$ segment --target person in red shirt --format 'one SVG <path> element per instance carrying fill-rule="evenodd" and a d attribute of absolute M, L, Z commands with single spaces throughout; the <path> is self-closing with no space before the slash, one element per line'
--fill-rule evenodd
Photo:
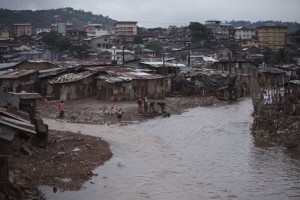
<path fill-rule="evenodd" d="M 59 111 L 59 116 L 62 120 L 64 117 L 64 103 L 62 99 L 61 101 L 58 105 Z"/>

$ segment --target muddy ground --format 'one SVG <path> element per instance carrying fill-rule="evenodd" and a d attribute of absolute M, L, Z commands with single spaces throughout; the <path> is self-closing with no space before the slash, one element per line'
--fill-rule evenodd
<path fill-rule="evenodd" d="M 114 112 L 117 108 L 121 108 L 124 112 L 122 119 L 123 124 L 141 122 L 145 120 L 150 119 L 154 117 L 158 117 L 162 116 L 159 105 L 157 105 L 157 102 L 166 102 L 166 110 L 172 114 L 170 115 L 176 115 L 181 113 L 185 111 L 185 109 L 201 106 L 224 105 L 228 103 L 218 99 L 212 96 L 209 97 L 179 97 L 167 98 L 163 100 L 154 100 L 148 99 L 148 102 L 155 102 L 155 111 L 144 113 L 137 115 L 137 106 L 136 101 L 108 102 L 99 101 L 94 98 L 90 98 L 86 99 L 65 102 L 65 116 L 64 120 L 68 122 L 75 123 L 102 124 L 114 124 L 119 122 Z M 52 101 L 42 100 L 37 102 L 39 114 L 42 118 L 58 119 L 59 112 L 58 109 L 58 105 L 59 101 Z"/>
<path fill-rule="evenodd" d="M 44 148 L 39 148 L 30 144 L 26 144 L 26 147 L 29 154 L 25 155 L 21 152 L 16 152 L 15 156 L 9 160 L 10 170 L 10 178 L 13 183 L 12 186 L 11 196 L 17 199 L 41 199 L 43 198 L 37 188 L 42 185 L 47 185 L 60 190 L 77 190 L 81 188 L 83 183 L 89 180 L 93 176 L 98 174 L 91 173 L 95 168 L 111 158 L 112 154 L 110 150 L 109 144 L 104 141 L 100 138 L 84 135 L 77 133 L 54 131 L 49 130 L 48 140 Z"/>
<path fill-rule="evenodd" d="M 263 143 L 270 145 L 274 145 L 281 146 L 295 152 L 300 153 L 300 115 L 293 115 L 287 114 L 283 112 L 274 112 L 266 115 L 254 115 L 254 122 L 252 128 L 252 134 L 256 142 Z"/>
<path fill-rule="evenodd" d="M 97 175 L 92 172 L 95 168 L 111 158 L 112 154 L 108 144 L 100 138 L 74 133 L 49 130 L 48 140 L 40 145 L 33 144 L 32 142 L 19 141 L 20 145 L 25 146 L 25 153 L 17 150 L 14 156 L 9 160 L 11 183 L 10 199 L 44 199 L 37 187 L 41 185 L 47 185 L 59 190 L 77 190 L 81 188 L 83 183 L 91 179 L 92 176 Z M 93 98 L 65 102 L 65 115 L 64 119 L 58 119 L 58 105 L 59 101 L 48 101 L 44 99 L 37 101 L 37 116 L 43 118 L 48 118 L 66 121 L 72 123 L 105 124 L 114 124 L 119 122 L 114 112 L 117 108 L 121 108 L 124 112 L 121 125 L 126 125 L 132 123 L 139 123 L 155 117 L 163 117 L 159 105 L 155 104 L 155 111 L 144 113 L 138 115 L 136 101 L 111 102 L 100 101 Z M 201 106 L 227 105 L 227 102 L 219 100 L 214 97 L 175 97 L 162 100 L 154 100 L 166 103 L 166 110 L 173 115 L 179 114 L 190 108 Z M 149 98 L 149 102 L 154 101 Z M 43 146 L 42 148 L 37 146 Z"/>

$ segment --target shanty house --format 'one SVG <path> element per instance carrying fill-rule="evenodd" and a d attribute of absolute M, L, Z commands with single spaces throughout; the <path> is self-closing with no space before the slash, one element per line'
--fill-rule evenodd
<path fill-rule="evenodd" d="M 108 74 L 106 75 L 102 75 L 97 77 L 97 87 L 98 89 L 97 94 L 97 98 L 108 101 L 132 100 L 137 98 L 146 96 L 147 98 L 154 99 L 161 99 L 165 98 L 165 94 L 166 78 L 162 76 L 158 75 L 154 75 L 142 72 L 127 71 L 129 72 L 124 72 L 114 73 L 113 76 Z"/>
<path fill-rule="evenodd" d="M 45 61 L 36 61 L 30 60 L 26 60 L 22 62 L 21 62 L 14 66 L 14 69 L 20 69 L 25 70 L 23 69 L 30 70 L 34 70 L 38 71 L 43 70 L 55 68 L 60 67 L 56 64 L 51 62 Z"/>
<path fill-rule="evenodd" d="M 46 96 L 49 98 L 64 100 L 74 100 L 88 97 L 92 96 L 96 94 L 96 83 L 95 74 L 98 72 L 85 71 L 84 72 L 76 73 L 70 73 L 61 75 L 50 80 L 48 80 L 46 88 Z"/>
<path fill-rule="evenodd" d="M 222 61 L 218 62 L 215 62 L 214 65 L 211 66 L 211 68 L 217 71 L 219 71 L 223 73 L 235 74 L 240 75 L 246 75 L 254 77 L 257 77 L 258 69 L 258 65 L 250 61 Z"/>
<path fill-rule="evenodd" d="M 139 63 L 139 64 L 142 69 L 146 69 L 150 70 L 152 74 L 167 75 L 172 74 L 177 75 L 180 71 L 180 67 L 182 67 L 186 65 L 171 63 L 163 62 L 157 61 L 159 62 L 143 62 Z"/>
<path fill-rule="evenodd" d="M 265 66 L 259 66 L 258 71 L 258 77 L 252 83 L 252 91 L 251 93 L 254 106 L 254 110 L 259 112 L 265 110 L 270 110 L 268 109 L 264 109 L 267 108 L 277 108 L 277 105 L 282 97 L 283 97 L 285 92 L 284 91 L 283 85 L 287 82 L 287 76 L 285 71 L 273 67 Z"/>
<path fill-rule="evenodd" d="M 20 140 L 27 140 L 36 134 L 35 126 L 30 123 L 30 119 L 28 114 L 14 108 L 8 107 L 1 103 L 0 108 L 0 192 L 5 194 L 9 194 L 9 184 L 8 161 L 9 157 L 14 154 L 14 149 L 25 149 L 21 144 Z"/>
<path fill-rule="evenodd" d="M 32 92 L 36 91 L 38 87 L 36 83 L 36 82 L 38 78 L 38 72 L 34 70 L 7 70 L 5 71 L 0 71 L 0 87 L 1 91 L 12 92 L 22 92 L 20 91 Z"/>

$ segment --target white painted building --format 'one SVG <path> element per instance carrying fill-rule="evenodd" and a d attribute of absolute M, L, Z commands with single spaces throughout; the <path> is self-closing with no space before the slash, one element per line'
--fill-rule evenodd
<path fill-rule="evenodd" d="M 108 32 L 108 31 L 103 28 L 102 29 L 102 24 L 89 24 L 85 26 L 85 31 L 87 32 L 87 36 L 101 36 L 110 34 Z"/>
<path fill-rule="evenodd" d="M 49 28 L 37 28 L 35 31 L 36 35 L 39 35 L 41 33 L 48 33 L 52 30 Z"/>
<path fill-rule="evenodd" d="M 238 40 L 246 40 L 254 38 L 256 35 L 256 31 L 255 29 L 251 29 L 243 27 L 239 27 L 235 29 L 235 39 Z"/>

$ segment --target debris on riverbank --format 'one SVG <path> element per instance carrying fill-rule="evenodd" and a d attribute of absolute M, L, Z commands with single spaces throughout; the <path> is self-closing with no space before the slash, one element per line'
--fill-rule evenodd
<path fill-rule="evenodd" d="M 166 105 L 166 110 L 171 113 L 171 115 L 183 113 L 186 109 L 202 106 L 224 105 L 228 105 L 228 102 L 220 100 L 213 96 L 207 97 L 172 97 L 166 98 L 162 100 L 154 100 L 148 99 L 148 102 L 155 102 L 155 111 L 148 112 L 141 115 L 137 115 L 137 106 L 136 101 L 109 102 L 105 102 L 97 100 L 93 98 L 65 102 L 65 121 L 73 123 L 96 124 L 112 124 L 119 123 L 115 114 L 114 114 L 117 108 L 121 108 L 124 112 L 122 118 L 123 122 L 141 122 L 147 119 L 154 118 L 152 117 L 162 116 L 159 106 L 158 107 L 157 102 L 164 102 Z M 40 116 L 44 118 L 58 119 L 58 109 L 57 107 L 58 101 L 39 101 L 38 104 Z"/>
<path fill-rule="evenodd" d="M 272 114 L 254 115 L 254 122 L 252 128 L 252 133 L 255 140 L 259 142 L 263 142 L 267 144 L 277 145 L 282 146 L 288 149 L 292 150 L 296 150 L 300 152 L 300 115 L 288 115 L 282 112 L 273 112 Z"/>
<path fill-rule="evenodd" d="M 47 185 L 60 190 L 77 190 L 81 188 L 83 183 L 89 180 L 93 176 L 97 175 L 92 172 L 96 167 L 103 164 L 112 157 L 109 144 L 100 138 L 84 135 L 77 133 L 54 131 L 49 131 L 49 135 L 47 143 L 44 148 L 38 148 L 28 144 L 27 147 L 32 154 L 30 155 L 25 155 L 20 152 L 16 152 L 16 155 L 9 160 L 10 172 L 10 182 L 13 187 L 11 187 L 10 195 L 10 199 L 42 199 L 42 196 L 37 188 L 41 185 Z"/>

